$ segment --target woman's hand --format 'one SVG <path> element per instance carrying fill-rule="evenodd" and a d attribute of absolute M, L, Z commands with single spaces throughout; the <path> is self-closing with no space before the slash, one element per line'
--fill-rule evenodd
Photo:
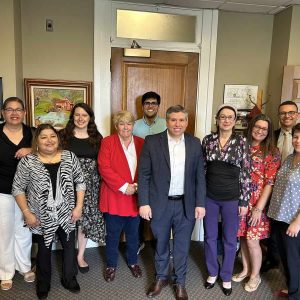
<path fill-rule="evenodd" d="M 31 153 L 32 152 L 32 148 L 22 148 L 18 150 L 15 154 L 15 158 L 19 159 Z"/>
<path fill-rule="evenodd" d="M 246 215 L 248 211 L 248 207 L 245 207 L 239 206 L 239 216 L 241 216 L 241 217 Z"/>
<path fill-rule="evenodd" d="M 298 222 L 294 221 L 289 225 L 289 226 L 286 232 L 287 235 L 291 237 L 297 237 L 298 234 L 300 229 L 300 224 Z"/>
<path fill-rule="evenodd" d="M 127 188 L 125 192 L 126 195 L 133 195 L 136 191 L 136 186 L 133 184 L 128 184 Z"/>
<path fill-rule="evenodd" d="M 29 211 L 24 212 L 24 216 L 25 222 L 28 227 L 36 227 L 40 225 L 40 221 L 38 219 L 35 214 L 28 210 Z"/>
<path fill-rule="evenodd" d="M 262 211 L 254 208 L 251 211 L 251 216 L 249 220 L 249 225 L 251 226 L 255 226 L 259 224 L 261 219 Z"/>
<path fill-rule="evenodd" d="M 81 218 L 82 212 L 82 207 L 80 207 L 76 206 L 73 210 L 72 212 L 71 219 L 72 223 L 76 223 L 76 221 L 77 221 Z"/>

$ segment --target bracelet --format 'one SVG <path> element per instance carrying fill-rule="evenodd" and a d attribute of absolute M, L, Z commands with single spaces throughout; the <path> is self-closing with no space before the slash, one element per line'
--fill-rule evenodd
<path fill-rule="evenodd" d="M 261 213 L 262 213 L 263 210 L 257 207 L 252 208 L 254 209 L 254 211 Z"/>
<path fill-rule="evenodd" d="M 31 209 L 27 208 L 23 210 L 22 211 L 23 215 L 24 213 L 25 212 L 30 210 Z"/>

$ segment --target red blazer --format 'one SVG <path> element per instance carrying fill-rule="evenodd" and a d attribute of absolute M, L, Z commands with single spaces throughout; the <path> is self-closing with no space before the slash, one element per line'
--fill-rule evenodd
<path fill-rule="evenodd" d="M 119 191 L 119 188 L 123 186 L 126 182 L 131 183 L 137 182 L 137 173 L 138 167 L 137 167 L 134 180 L 132 180 L 130 169 L 123 149 L 118 134 L 114 134 L 103 139 L 101 143 L 101 147 L 98 156 L 98 168 L 102 178 L 100 193 L 100 202 L 99 207 L 102 212 L 122 216 L 138 216 L 137 196 L 136 194 L 128 196 Z M 144 140 L 141 138 L 134 136 L 134 141 L 138 163 Z"/>

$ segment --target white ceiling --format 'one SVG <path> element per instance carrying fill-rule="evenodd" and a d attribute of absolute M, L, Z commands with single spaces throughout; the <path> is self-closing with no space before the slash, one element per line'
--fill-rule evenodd
<path fill-rule="evenodd" d="M 119 1 L 135 3 L 144 4 L 149 4 L 161 6 L 171 6 L 198 9 L 204 8 L 209 9 L 217 9 L 226 11 L 243 12 L 248 13 L 271 14 L 275 14 L 281 11 L 290 6 L 295 5 L 300 5 L 300 0 L 117 0 Z"/>

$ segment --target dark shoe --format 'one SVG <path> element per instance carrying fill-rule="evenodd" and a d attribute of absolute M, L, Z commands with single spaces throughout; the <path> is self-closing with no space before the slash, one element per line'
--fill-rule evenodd
<path fill-rule="evenodd" d="M 50 285 L 42 284 L 37 282 L 36 291 L 36 292 L 38 299 L 45 299 L 49 296 L 48 295 L 50 289 Z"/>
<path fill-rule="evenodd" d="M 263 273 L 267 272 L 272 269 L 280 267 L 278 266 L 280 265 L 276 262 L 270 261 L 271 260 L 266 260 L 262 263 L 261 270 L 260 269 L 261 273 Z"/>
<path fill-rule="evenodd" d="M 205 285 L 205 289 L 212 289 L 215 285 L 215 283 L 210 283 L 206 281 L 204 287 Z"/>
<path fill-rule="evenodd" d="M 157 280 L 153 282 L 147 292 L 147 296 L 150 298 L 152 298 L 160 294 L 163 287 L 167 286 L 168 284 L 168 280 L 158 279 Z"/>
<path fill-rule="evenodd" d="M 135 265 L 130 265 L 128 266 L 131 272 L 134 277 L 138 278 L 142 277 L 142 271 L 139 265 L 137 264 L 133 264 Z"/>
<path fill-rule="evenodd" d="M 78 265 L 78 268 L 81 273 L 87 273 L 89 270 L 89 266 L 81 267 Z"/>
<path fill-rule="evenodd" d="M 230 296 L 232 292 L 232 288 L 226 288 L 222 287 L 222 290 L 225 296 Z"/>
<path fill-rule="evenodd" d="M 115 278 L 116 268 L 111 267 L 107 267 L 105 270 L 104 275 L 104 279 L 108 282 L 110 282 L 114 280 Z"/>
<path fill-rule="evenodd" d="M 179 284 L 175 284 L 173 287 L 174 291 L 175 291 L 176 299 L 177 300 L 188 300 L 188 297 L 185 287 Z"/>
<path fill-rule="evenodd" d="M 76 277 L 74 277 L 69 281 L 67 281 L 63 279 L 61 279 L 61 283 L 63 287 L 73 293 L 79 293 L 80 291 L 80 287 L 76 279 Z"/>

